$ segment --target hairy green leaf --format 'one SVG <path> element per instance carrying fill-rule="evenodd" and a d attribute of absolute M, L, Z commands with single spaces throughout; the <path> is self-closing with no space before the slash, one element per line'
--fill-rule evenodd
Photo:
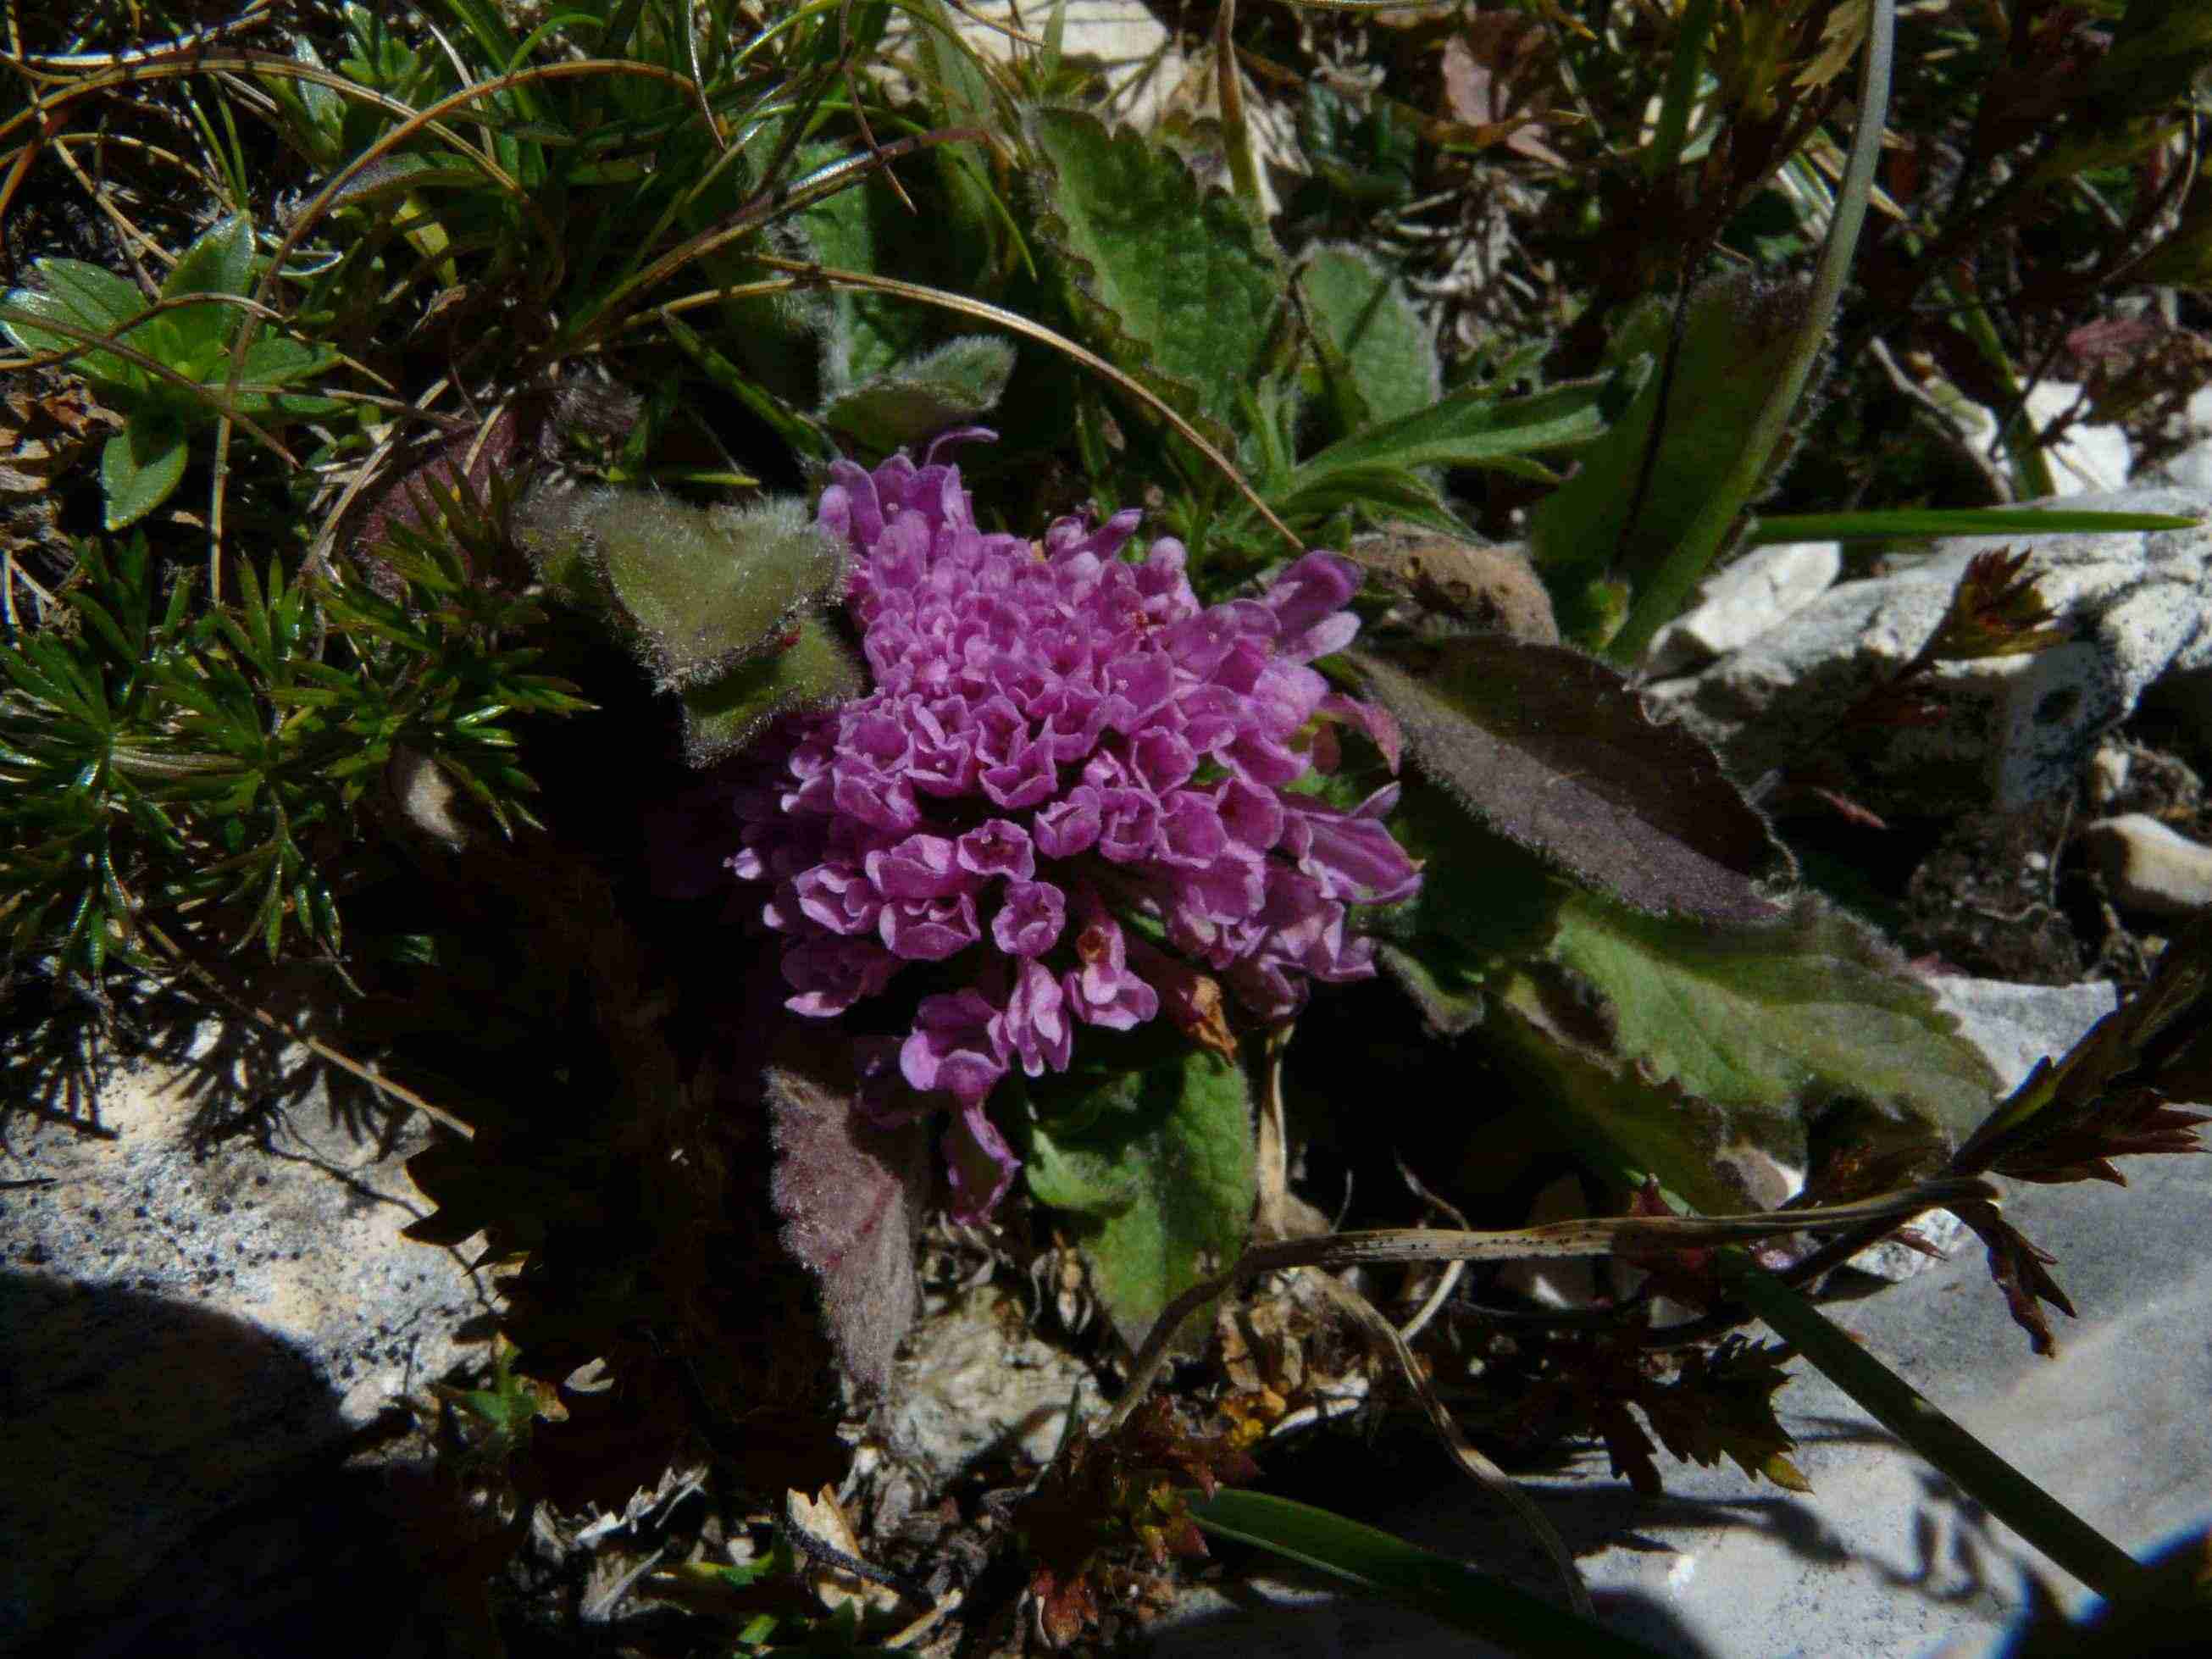
<path fill-rule="evenodd" d="M 1473 634 L 1429 646 L 1399 647 L 1389 659 L 1370 652 L 1350 653 L 1370 694 L 1397 719 L 1418 765 L 1480 822 L 1572 878 L 1640 910 L 1737 924 L 1775 919 L 1781 913 L 1759 884 L 1788 876 L 1789 859 L 1703 744 L 1677 727 L 1656 726 L 1617 672 L 1565 647 L 1522 641 L 1501 634 Z"/>
<path fill-rule="evenodd" d="M 1042 240 L 1053 252 L 1071 306 L 1104 355 L 1184 413 L 1200 412 L 1224 428 L 1234 422 L 1238 398 L 1259 377 L 1282 289 L 1276 258 L 1266 232 L 1243 204 L 1224 194 L 1204 194 L 1180 159 L 1130 130 L 1112 133 L 1097 117 L 1045 108 L 1031 112 L 1027 134 L 1045 165 L 1039 185 Z"/>
<path fill-rule="evenodd" d="M 604 489 L 537 491 L 516 508 L 517 529 L 544 568 L 561 572 L 580 557 L 596 565 L 617 612 L 662 690 L 703 687 L 789 634 L 803 605 L 839 593 L 846 574 L 844 550 L 835 538 L 816 526 L 803 503 L 793 497 L 742 508 L 699 508 L 652 493 Z"/>
<path fill-rule="evenodd" d="M 1798 900 L 1784 926 L 1743 931 L 1644 916 L 1582 894 L 1561 906 L 1548 959 L 1575 973 L 1601 1009 L 1613 1051 L 1655 1081 L 1674 1085 L 1725 1109 L 1805 1118 L 1833 1102 L 1860 1100 L 1893 1115 L 1964 1135 L 1987 1111 L 1998 1080 L 1897 952 L 1857 921 L 1809 896 Z"/>
<path fill-rule="evenodd" d="M 1133 1350 L 1141 1345 L 1163 1309 L 1178 1295 L 1234 1259 L 1244 1243 L 1255 1194 L 1254 1147 L 1247 1088 L 1242 1070 L 1208 1051 L 1188 1050 L 1143 1068 L 1114 1074 L 1074 1098 L 1056 1091 L 1057 1111 L 1033 1126 L 1026 1168 L 1030 1189 L 1042 1203 L 1075 1213 L 1098 1291 L 1117 1332 Z"/>
<path fill-rule="evenodd" d="M 685 759 L 690 765 L 703 768 L 731 757 L 754 740 L 769 723 L 783 714 L 825 707 L 860 695 L 866 684 L 859 663 L 825 619 L 808 611 L 796 620 L 797 638 L 790 646 L 749 659 L 717 679 L 686 688 L 683 693 Z"/>
<path fill-rule="evenodd" d="M 917 443 L 948 428 L 969 423 L 996 404 L 1012 374 L 1016 356 L 1012 343 L 998 336 L 975 336 L 958 338 L 827 399 L 820 416 L 826 425 L 870 448 L 886 452 Z"/>

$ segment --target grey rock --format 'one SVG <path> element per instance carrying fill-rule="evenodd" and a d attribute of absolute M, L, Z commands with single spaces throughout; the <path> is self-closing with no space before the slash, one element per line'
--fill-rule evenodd
<path fill-rule="evenodd" d="M 1036 1468 L 1049 1462 L 1066 1431 L 1071 1406 L 1087 1419 L 1103 1412 L 1106 1403 L 1087 1365 L 1032 1334 L 1019 1304 L 1000 1291 L 988 1288 L 966 1293 L 926 1316 L 904 1345 L 892 1387 L 886 1439 L 894 1455 L 927 1472 L 927 1481 L 939 1490 L 985 1457 L 1017 1454 Z"/>
<path fill-rule="evenodd" d="M 1700 673 L 1655 682 L 1644 689 L 1655 715 L 1678 719 L 1715 746 L 1738 775 L 1747 779 L 1820 751 L 1862 698 L 1892 680 L 1936 631 L 1960 578 L 1976 553 L 1999 549 L 2027 551 L 2036 591 L 2074 637 L 2041 653 L 1941 665 L 1933 682 L 1943 710 L 1935 725 L 1889 727 L 1854 788 L 1870 808 L 1918 813 L 2018 808 L 2070 787 L 2099 744 L 2160 678 L 2212 671 L 2212 529 L 2202 524 L 2184 531 L 1950 538 L 1891 575 L 1838 585 Z M 2202 516 L 2212 508 L 2212 495 L 2202 490 L 2151 489 L 2066 497 L 2031 506 Z"/>
<path fill-rule="evenodd" d="M 453 1252 L 402 1239 L 398 1230 L 429 1209 L 401 1165 L 426 1140 L 423 1130 L 347 1118 L 319 1090 L 258 1116 L 256 1138 L 223 1132 L 217 1100 L 195 1089 L 221 1068 L 211 1054 L 198 1069 L 142 1068 L 100 1091 L 96 1132 L 55 1125 L 11 1131 L 17 1179 L 44 1183 L 0 1193 L 0 1412 L 9 1425 L 9 1454 L 0 1473 L 0 1515 L 34 1518 L 0 1554 L 0 1650 L 58 1625 L 126 1606 L 165 1553 L 222 1515 L 293 1484 L 395 1401 L 482 1355 L 458 1343 L 456 1330 L 486 1308 L 485 1291 Z"/>
<path fill-rule="evenodd" d="M 1960 1021 L 1960 1034 L 1977 1046 L 1998 1075 L 2001 1088 L 2008 1092 L 2018 1086 L 2040 1059 L 2063 1055 L 2118 1004 L 2118 988 L 2104 981 L 2061 987 L 2027 985 L 1961 975 L 1946 975 L 1929 981 L 1940 1008 Z"/>
<path fill-rule="evenodd" d="M 2147 813 L 2130 813 L 2095 822 L 2083 828 L 2082 839 L 2088 855 L 2103 877 L 2113 898 L 2124 908 L 2154 915 L 2186 916 L 2212 907 L 2212 848 L 2185 836 Z"/>
<path fill-rule="evenodd" d="M 1702 584 L 1693 607 L 1655 635 L 1645 657 L 1646 672 L 1656 677 L 1677 675 L 1698 667 L 1744 646 L 1820 596 L 1834 582 L 1843 568 L 1840 543 L 1779 544 L 1754 550 Z"/>

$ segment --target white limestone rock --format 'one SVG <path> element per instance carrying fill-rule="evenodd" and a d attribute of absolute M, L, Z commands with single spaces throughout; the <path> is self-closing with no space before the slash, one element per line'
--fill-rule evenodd
<path fill-rule="evenodd" d="M 2127 486 L 2132 465 L 2132 449 L 2124 429 L 2118 426 L 2078 422 L 2067 427 L 2057 442 L 2045 450 L 2054 487 L 2065 497 L 2118 490 Z M 2026 418 L 2039 432 L 2084 406 L 2084 391 L 2078 384 L 2040 380 L 2029 389 L 2025 405 Z M 2008 460 L 1994 415 L 1984 410 L 1972 436 L 1992 461 L 2002 466 Z"/>
<path fill-rule="evenodd" d="M 2116 902 L 2124 908 L 2160 916 L 2189 916 L 2212 907 L 2212 848 L 2187 836 L 2147 813 L 2130 813 L 2092 823 L 2081 831 L 2085 848 Z"/>
<path fill-rule="evenodd" d="M 1841 721 L 1865 696 L 1892 680 L 1934 633 L 1970 560 L 1986 550 L 2027 551 L 2036 591 L 2074 637 L 2043 653 L 1940 665 L 1933 683 L 1944 712 L 1934 725 L 1879 727 L 1880 738 L 1853 781 L 1855 797 L 1874 810 L 1916 814 L 2021 807 L 2072 786 L 2104 736 L 2126 719 L 2146 689 L 2164 677 L 2212 672 L 2212 530 L 2202 522 L 2184 531 L 1948 538 L 1888 575 L 1838 585 L 1703 672 L 1646 685 L 1654 716 L 1678 719 L 1712 744 L 1741 779 L 1832 749 Z M 2212 492 L 2164 488 L 2064 498 L 2032 506 L 2197 516 L 2212 512 Z"/>
<path fill-rule="evenodd" d="M 1780 544 L 1755 550 L 1700 585 L 1698 605 L 1656 635 L 1645 657 L 1648 673 L 1662 677 L 1689 672 L 1745 645 L 1820 596 L 1834 582 L 1843 568 L 1841 544 L 1833 542 Z"/>

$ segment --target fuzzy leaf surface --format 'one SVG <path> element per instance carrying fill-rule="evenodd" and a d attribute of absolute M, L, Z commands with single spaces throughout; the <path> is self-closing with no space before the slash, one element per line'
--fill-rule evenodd
<path fill-rule="evenodd" d="M 541 562 L 553 566 L 576 556 L 596 561 L 611 599 L 662 690 L 706 686 L 789 634 L 802 605 L 835 595 L 846 575 L 843 553 L 835 539 L 817 527 L 797 499 L 772 501 L 744 508 L 704 509 L 644 491 L 596 490 L 539 493 L 518 511 L 518 522 Z"/>
<path fill-rule="evenodd" d="M 859 662 L 822 616 L 808 611 L 797 618 L 797 639 L 789 647 L 751 658 L 714 681 L 688 688 L 683 692 L 684 757 L 689 764 L 703 769 L 739 751 L 782 714 L 827 707 L 861 694 L 866 684 Z"/>
<path fill-rule="evenodd" d="M 970 422 L 997 404 L 1012 374 L 1017 355 L 1011 343 L 998 336 L 971 336 L 952 341 L 825 401 L 821 417 L 826 425 L 868 447 L 884 452 L 917 444 L 939 432 Z"/>
<path fill-rule="evenodd" d="M 1801 1115 L 1835 1100 L 1854 1099 L 1964 1135 L 1984 1114 L 1998 1084 L 1996 1076 L 1898 954 L 1854 919 L 1808 896 L 1797 901 L 1784 927 L 1736 931 L 1637 915 L 1581 894 L 1562 905 L 1548 955 L 1597 993 L 1618 1054 L 1636 1061 L 1654 1080 L 1672 1083 L 1728 1110 Z"/>
<path fill-rule="evenodd" d="M 1790 860 L 1704 744 L 1680 728 L 1655 725 L 1616 671 L 1569 649 L 1486 633 L 1393 652 L 1350 653 L 1371 696 L 1395 717 L 1418 765 L 1481 824 L 1526 848 L 1563 873 L 1638 910 L 1735 925 L 1776 920 L 1782 913 L 1759 884 L 1790 874 Z"/>
<path fill-rule="evenodd" d="M 810 1037 L 787 1044 L 763 1079 L 775 1156 L 769 1191 L 786 1249 L 816 1276 L 829 1334 L 843 1366 L 860 1388 L 878 1391 L 888 1379 L 893 1357 L 920 1304 L 914 1256 L 930 1190 L 929 1135 L 921 1121 L 887 1129 L 871 1123 L 855 1109 L 849 1058 L 836 1044 Z"/>
<path fill-rule="evenodd" d="M 1098 1291 L 1117 1333 L 1133 1350 L 1140 1346 L 1163 1308 L 1201 1278 L 1235 1259 L 1244 1243 L 1255 1194 L 1254 1145 L 1247 1089 L 1242 1070 L 1208 1051 L 1190 1050 L 1140 1069 L 1111 1075 L 1074 1098 L 1055 1093 L 1055 1110 L 1032 1130 L 1026 1175 L 1039 1201 L 1075 1214 Z"/>
<path fill-rule="evenodd" d="M 1044 161 L 1042 240 L 1056 256 L 1073 307 L 1104 355 L 1186 413 L 1194 409 L 1225 427 L 1260 374 L 1283 285 L 1266 231 L 1237 201 L 1224 194 L 1205 194 L 1177 156 L 1127 129 L 1114 134 L 1097 118 L 1067 110 L 1042 109 L 1031 113 L 1028 135 Z"/>

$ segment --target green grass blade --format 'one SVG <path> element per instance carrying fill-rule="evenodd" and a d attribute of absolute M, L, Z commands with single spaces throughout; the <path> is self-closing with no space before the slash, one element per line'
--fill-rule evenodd
<path fill-rule="evenodd" d="M 2141 1588 L 2145 1574 L 2141 1565 L 1911 1386 L 1796 1291 L 1753 1265 L 1738 1250 L 1722 1252 L 1729 1287 L 1807 1359 L 1893 1433 L 2050 1559 L 2106 1598 L 2116 1600 Z"/>
<path fill-rule="evenodd" d="M 2055 511 L 2014 507 L 1980 509 L 1900 509 L 1768 516 L 1753 521 L 1745 536 L 1747 547 L 1800 542 L 1923 539 L 1957 536 L 2019 534 L 2027 536 L 2173 531 L 2194 527 L 2203 520 L 2187 516 L 2086 510 Z"/>
<path fill-rule="evenodd" d="M 1207 1533 L 1264 1549 L 1348 1583 L 1410 1605 L 1457 1629 L 1522 1654 L 1571 1656 L 1576 1659 L 1653 1659 L 1655 1651 L 1443 1555 L 1419 1548 L 1386 1532 L 1317 1508 L 1255 1491 L 1223 1489 L 1209 1499 L 1188 1492 L 1192 1518 Z"/>

